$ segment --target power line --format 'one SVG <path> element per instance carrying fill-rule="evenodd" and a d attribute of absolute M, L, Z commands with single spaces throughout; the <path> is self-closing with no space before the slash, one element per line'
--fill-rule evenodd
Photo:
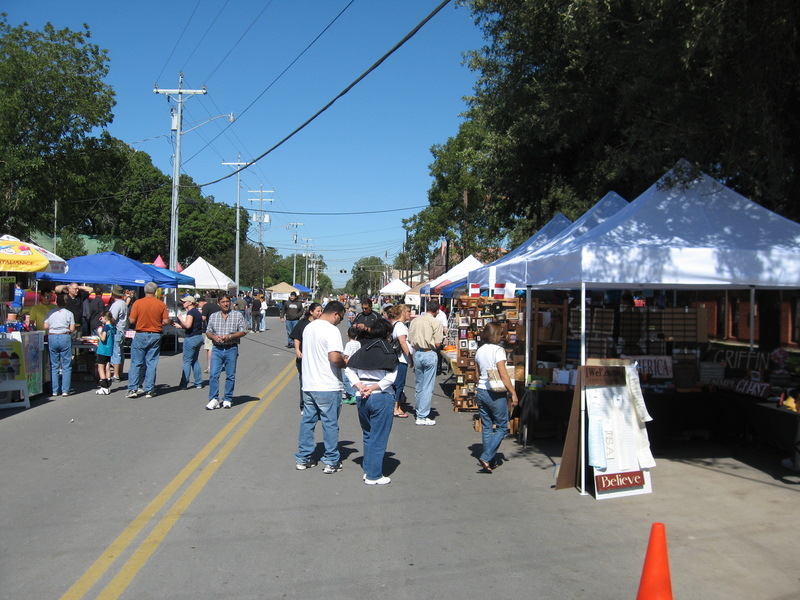
<path fill-rule="evenodd" d="M 217 21 L 220 16 L 223 12 L 230 0 L 226 0 L 226 1 L 200 38 L 181 68 L 179 69 L 181 72 L 185 71 L 186 66 L 202 43 L 205 39 L 209 32 Z"/>
<path fill-rule="evenodd" d="M 430 20 L 445 6 L 451 1 L 449 0 L 444 0 L 435 9 L 391 49 L 327 104 L 297 128 L 273 146 L 241 168 L 225 176 L 197 186 L 201 188 L 218 183 L 231 177 L 241 171 L 247 170 L 251 166 L 259 161 L 293 137 L 323 113 L 329 109 L 334 103 L 345 95 L 408 41 Z"/>
<path fill-rule="evenodd" d="M 315 216 L 336 216 L 361 215 L 385 213 L 421 209 L 427 207 L 424 205 L 416 206 L 392 209 L 369 211 L 343 212 L 309 212 L 287 211 L 282 211 L 270 210 L 271 213 L 280 214 L 312 215 Z"/>
<path fill-rule="evenodd" d="M 159 73 L 155 80 L 157 83 L 164 71 L 167 65 L 171 59 L 173 55 L 190 24 L 202 0 L 198 0 L 178 39 L 177 39 L 173 48 L 166 60 Z"/>

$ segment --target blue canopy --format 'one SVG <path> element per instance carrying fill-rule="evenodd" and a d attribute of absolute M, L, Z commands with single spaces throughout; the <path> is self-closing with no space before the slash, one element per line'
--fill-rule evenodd
<path fill-rule="evenodd" d="M 36 278 L 43 281 L 62 282 L 74 282 L 104 285 L 117 285 L 133 287 L 140 287 L 151 281 L 164 288 L 175 288 L 182 284 L 174 275 L 165 273 L 153 265 L 147 265 L 112 251 L 68 259 L 69 272 L 64 274 L 52 273 L 37 273 Z"/>
<path fill-rule="evenodd" d="M 310 293 L 311 289 L 307 287 L 297 283 L 293 284 L 293 285 L 299 292 L 304 293 Z"/>
<path fill-rule="evenodd" d="M 172 277 L 177 281 L 179 287 L 194 287 L 195 283 L 195 279 L 191 277 L 166 268 L 159 267 L 149 263 L 145 263 L 146 266 L 155 268 L 156 269 L 163 274 L 167 276 Z M 175 287 L 173 286 L 162 286 L 165 287 Z"/>

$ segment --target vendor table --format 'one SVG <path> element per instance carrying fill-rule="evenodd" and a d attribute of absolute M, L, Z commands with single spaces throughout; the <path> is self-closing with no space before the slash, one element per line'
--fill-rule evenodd
<path fill-rule="evenodd" d="M 35 331 L 33 332 L 14 332 L 0 333 L 0 408 L 30 408 L 30 396 L 38 394 L 42 392 L 44 368 L 44 331 Z M 19 401 L 13 398 L 12 392 L 17 392 L 21 395 Z"/>

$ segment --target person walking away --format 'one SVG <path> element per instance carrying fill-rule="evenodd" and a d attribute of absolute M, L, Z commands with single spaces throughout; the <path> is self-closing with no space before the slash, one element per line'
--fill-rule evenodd
<path fill-rule="evenodd" d="M 506 352 L 500 344 L 504 334 L 502 325 L 496 322 L 490 322 L 484 326 L 481 336 L 482 344 L 476 353 L 475 360 L 479 370 L 479 379 L 477 387 L 476 399 L 482 424 L 482 451 L 479 457 L 479 463 L 484 472 L 490 472 L 497 466 L 496 455 L 500 444 L 508 432 L 509 409 L 507 395 L 510 395 L 512 407 L 518 405 L 517 395 L 506 368 Z M 496 369 L 505 387 L 504 391 L 493 391 L 489 385 L 489 369 Z"/>
<path fill-rule="evenodd" d="M 303 408 L 302 368 L 302 334 L 308 324 L 320 317 L 323 311 L 322 307 L 319 303 L 313 302 L 309 305 L 303 318 L 298 323 L 292 331 L 290 335 L 293 342 L 296 358 L 296 368 L 298 372 L 300 395 L 300 403 L 301 415 Z"/>
<path fill-rule="evenodd" d="M 361 300 L 362 312 L 355 316 L 352 324 L 358 329 L 359 333 L 358 340 L 371 339 L 371 335 L 370 334 L 372 326 L 378 318 L 378 316 L 372 309 L 373 304 L 371 298 L 364 298 Z"/>
<path fill-rule="evenodd" d="M 409 339 L 414 352 L 413 360 L 415 372 L 415 385 L 416 425 L 436 425 L 435 420 L 429 418 L 436 373 L 438 349 L 444 341 L 444 333 L 440 323 L 435 316 L 438 309 L 435 305 L 428 305 L 426 313 L 417 317 L 412 320 L 409 332 Z"/>
<path fill-rule="evenodd" d="M 57 296 L 57 308 L 48 315 L 44 322 L 44 329 L 47 334 L 48 346 L 51 368 L 52 396 L 66 396 L 70 394 L 72 362 L 72 341 L 71 336 L 77 328 L 73 314 L 66 306 L 65 294 Z"/>
<path fill-rule="evenodd" d="M 345 370 L 346 376 L 358 393 L 358 414 L 363 433 L 363 478 L 366 485 L 382 485 L 390 483 L 391 479 L 383 474 L 383 462 L 393 422 L 393 409 L 395 401 L 394 384 L 397 375 L 398 357 L 391 342 L 392 326 L 386 319 L 379 319 L 372 325 L 373 340 L 363 341 L 360 349 L 351 357 Z"/>
<path fill-rule="evenodd" d="M 113 371 L 112 380 L 117 381 L 121 381 L 124 361 L 124 345 L 125 335 L 127 328 L 129 307 L 125 297 L 125 292 L 122 287 L 118 285 L 114 285 L 111 289 L 111 297 L 112 301 L 109 310 L 112 316 L 115 327 L 114 345 L 110 361 Z"/>
<path fill-rule="evenodd" d="M 15 281 L 15 285 L 14 290 L 13 299 L 10 304 L 10 308 L 17 314 L 21 313 L 24 307 L 25 291 L 22 287 L 19 281 Z"/>
<path fill-rule="evenodd" d="M 361 342 L 357 341 L 358 331 L 356 328 L 352 326 L 348 328 L 348 341 L 344 348 L 343 354 L 346 365 L 351 357 L 361 346 Z M 342 378 L 345 397 L 342 401 L 345 404 L 357 404 L 357 391 L 352 385 L 347 376 L 343 373 Z"/>
<path fill-rule="evenodd" d="M 169 321 L 166 304 L 154 297 L 158 286 L 153 282 L 148 282 L 144 288 L 145 296 L 135 301 L 132 306 L 129 317 L 129 322 L 136 332 L 131 343 L 131 365 L 129 374 L 127 398 L 136 398 L 143 392 L 146 398 L 152 398 L 155 394 L 155 386 L 163 328 Z M 143 388 L 140 388 L 143 370 L 144 374 Z"/>
<path fill-rule="evenodd" d="M 100 316 L 100 322 L 95 332 L 98 338 L 98 345 L 95 354 L 95 360 L 99 387 L 95 394 L 106 395 L 110 393 L 111 380 L 110 367 L 110 363 L 114 348 L 116 328 L 112 314 L 108 311 L 104 311 Z"/>
<path fill-rule="evenodd" d="M 207 331 L 207 325 L 211 315 L 220 310 L 216 296 L 212 294 L 206 300 L 205 304 L 200 307 L 203 321 L 203 326 L 204 348 L 206 351 L 206 364 L 205 373 L 210 373 L 211 357 L 213 346 L 212 340 L 205 335 Z"/>
<path fill-rule="evenodd" d="M 186 314 L 177 318 L 176 325 L 185 330 L 183 346 L 183 368 L 179 387 L 187 389 L 202 388 L 203 381 L 199 359 L 199 354 L 203 344 L 202 317 L 194 297 L 190 294 L 185 294 L 181 300 Z M 190 383 L 193 374 L 194 383 Z"/>
<path fill-rule="evenodd" d="M 83 304 L 93 290 L 93 288 L 86 286 L 79 286 L 77 283 L 73 282 L 68 284 L 61 284 L 54 287 L 54 291 L 58 294 L 64 297 L 65 307 L 72 312 L 76 326 L 76 331 L 81 332 L 83 320 Z"/>
<path fill-rule="evenodd" d="M 239 349 L 240 339 L 246 335 L 248 330 L 244 315 L 239 311 L 231 309 L 231 298 L 227 295 L 222 295 L 219 300 L 220 310 L 212 314 L 209 320 L 206 335 L 213 343 L 211 363 L 211 372 L 209 378 L 209 400 L 206 406 L 207 411 L 220 408 L 219 393 L 219 382 L 221 371 L 225 370 L 226 378 L 223 399 L 221 404 L 222 408 L 229 409 L 232 405 Z"/>
<path fill-rule="evenodd" d="M 407 418 L 408 414 L 403 409 L 404 390 L 408 369 L 413 367 L 413 359 L 411 347 L 408 341 L 408 328 L 405 323 L 410 319 L 410 306 L 403 304 L 399 304 L 388 309 L 389 321 L 392 326 L 392 338 L 397 341 L 400 351 L 398 355 L 399 360 L 398 371 L 394 385 L 395 395 L 394 416 L 400 418 Z"/>
<path fill-rule="evenodd" d="M 261 309 L 261 301 L 257 295 L 253 295 L 250 308 L 251 310 L 251 330 L 254 332 L 259 332 L 261 328 L 261 322 L 262 318 Z"/>
<path fill-rule="evenodd" d="M 304 314 L 303 303 L 297 299 L 297 293 L 291 292 L 288 299 L 282 303 L 280 311 L 280 320 L 285 323 L 287 338 L 287 348 L 293 348 L 293 342 L 290 335 L 292 331 Z"/>
<path fill-rule="evenodd" d="M 325 464 L 324 473 L 332 474 L 342 470 L 338 446 L 339 430 L 338 418 L 341 406 L 341 369 L 345 366 L 343 354 L 342 336 L 337 327 L 343 319 L 345 313 L 344 306 L 337 300 L 328 303 L 320 318 L 310 323 L 303 332 L 302 373 L 303 398 L 304 402 L 298 437 L 298 450 L 295 456 L 296 470 L 304 470 L 317 465 L 311 456 L 315 448 L 314 431 L 317 421 L 322 421 L 323 439 L 325 450 L 322 460 Z"/>

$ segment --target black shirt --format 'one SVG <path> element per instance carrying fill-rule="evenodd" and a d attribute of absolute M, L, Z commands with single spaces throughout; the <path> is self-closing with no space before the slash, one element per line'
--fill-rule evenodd
<path fill-rule="evenodd" d="M 208 302 L 201 308 L 202 322 L 202 331 L 206 333 L 208 321 L 211 315 L 221 310 L 218 304 L 214 302 Z"/>
<path fill-rule="evenodd" d="M 67 292 L 63 292 L 63 295 L 65 306 L 73 314 L 76 325 L 81 326 L 83 319 L 83 304 L 90 294 L 84 290 L 79 289 L 77 294 L 73 299 Z"/>
<path fill-rule="evenodd" d="M 374 310 L 367 314 L 363 312 L 357 315 L 354 320 L 353 325 L 364 324 L 370 331 L 375 323 L 379 317 L 379 316 Z M 358 335 L 356 339 L 359 340 L 371 339 L 371 333 L 368 331 L 359 329 Z"/>

